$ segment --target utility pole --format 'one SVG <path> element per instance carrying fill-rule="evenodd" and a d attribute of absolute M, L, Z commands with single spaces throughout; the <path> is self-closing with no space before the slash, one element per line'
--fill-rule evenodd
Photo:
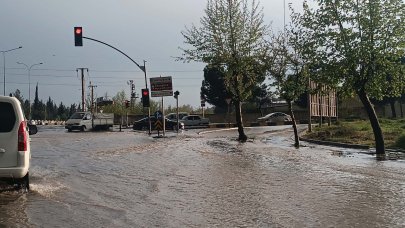
<path fill-rule="evenodd" d="M 90 81 L 89 89 L 90 87 L 91 91 L 91 113 L 95 112 L 94 111 L 94 106 L 95 108 L 94 101 L 94 88 L 98 86 L 96 85 L 92 85 Z"/>
<path fill-rule="evenodd" d="M 135 85 L 133 81 L 134 80 L 128 80 L 130 81 L 126 83 L 130 86 L 130 107 L 132 108 L 134 107 L 135 99 L 136 99 L 135 92 Z"/>
<path fill-rule="evenodd" d="M 86 111 L 85 98 L 85 87 L 84 74 L 84 70 L 87 70 L 88 73 L 88 68 L 77 68 L 76 71 L 81 70 L 81 75 L 82 91 L 82 110 L 83 112 Z"/>

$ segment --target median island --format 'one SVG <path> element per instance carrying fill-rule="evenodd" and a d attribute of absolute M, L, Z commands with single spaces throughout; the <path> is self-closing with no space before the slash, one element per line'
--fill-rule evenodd
<path fill-rule="evenodd" d="M 370 124 L 368 120 L 343 120 L 335 123 L 330 126 L 326 124 L 320 127 L 316 126 L 312 128 L 312 132 L 308 132 L 302 136 L 303 138 L 322 141 L 326 141 L 358 145 L 366 145 L 374 148 L 374 135 Z M 405 119 L 380 119 L 380 122 L 384 137 L 386 148 L 396 148 L 405 149 Z"/>

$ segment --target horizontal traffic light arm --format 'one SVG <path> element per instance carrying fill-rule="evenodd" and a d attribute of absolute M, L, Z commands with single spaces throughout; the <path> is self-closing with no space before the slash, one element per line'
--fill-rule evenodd
<path fill-rule="evenodd" d="M 146 72 L 145 73 L 145 68 L 144 66 L 140 66 L 139 64 L 126 54 L 120 50 L 111 45 L 106 43 L 99 40 L 98 40 L 88 37 L 83 36 L 83 37 L 81 38 L 86 39 L 98 42 L 110 47 L 119 52 L 125 56 L 138 66 L 145 74 Z"/>

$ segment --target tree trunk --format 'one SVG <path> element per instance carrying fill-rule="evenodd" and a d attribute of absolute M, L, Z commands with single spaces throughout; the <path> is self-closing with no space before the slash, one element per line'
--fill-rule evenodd
<path fill-rule="evenodd" d="M 241 142 L 245 142 L 247 141 L 247 137 L 244 132 L 243 122 L 242 120 L 241 103 L 240 101 L 237 101 L 233 103 L 235 103 L 235 107 L 236 121 L 238 129 L 239 136 L 238 140 Z"/>
<path fill-rule="evenodd" d="M 385 151 L 384 140 L 381 128 L 376 114 L 374 108 L 371 103 L 369 99 L 369 98 L 364 90 L 359 90 L 361 91 L 357 91 L 357 94 L 362 103 L 368 115 L 373 131 L 375 139 L 376 154 L 385 154 Z"/>
<path fill-rule="evenodd" d="M 392 117 L 392 118 L 396 119 L 397 117 L 395 106 L 395 99 L 392 98 L 391 97 L 389 102 L 391 107 Z"/>
<path fill-rule="evenodd" d="M 401 118 L 404 118 L 403 107 L 402 108 L 402 103 L 401 99 L 399 100 L 400 110 Z"/>
<path fill-rule="evenodd" d="M 294 146 L 297 148 L 301 147 L 300 146 L 299 138 L 298 133 L 296 122 L 292 107 L 292 102 L 288 100 L 289 101 L 287 101 L 290 114 L 292 121 L 293 128 L 294 132 L 295 141 Z"/>

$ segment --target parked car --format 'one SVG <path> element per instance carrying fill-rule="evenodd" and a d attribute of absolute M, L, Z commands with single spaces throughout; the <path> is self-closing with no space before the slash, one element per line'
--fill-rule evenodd
<path fill-rule="evenodd" d="M 134 122 L 133 126 L 133 130 L 145 130 L 149 129 L 149 124 L 148 117 L 147 117 L 145 118 L 144 118 Z M 165 126 L 166 130 L 169 129 L 173 130 L 177 130 L 177 121 L 174 121 L 166 118 L 165 121 Z M 152 116 L 150 117 L 151 121 L 152 130 L 155 130 L 156 117 L 154 116 Z M 184 125 L 183 123 L 179 123 L 179 129 L 184 129 Z M 161 120 L 162 122 L 162 119 Z M 163 123 L 162 124 L 163 126 Z"/>
<path fill-rule="evenodd" d="M 207 118 L 201 118 L 200 116 L 196 115 L 190 115 L 183 117 L 181 120 L 182 123 L 184 123 L 184 126 L 208 126 L 209 124 L 209 119 Z"/>
<path fill-rule="evenodd" d="M 13 97 L 0 96 L 0 181 L 3 183 L 16 185 L 20 188 L 29 190 L 29 171 L 31 155 L 30 149 L 30 139 L 29 135 L 37 133 L 36 126 L 32 127 L 36 131 L 30 131 L 21 107 L 19 100 Z"/>
<path fill-rule="evenodd" d="M 292 120 L 290 115 L 280 112 L 275 112 L 273 113 L 267 114 L 266 116 L 260 117 L 257 119 L 259 122 L 276 123 L 281 123 L 285 122 L 290 121 Z"/>
<path fill-rule="evenodd" d="M 170 113 L 166 115 L 166 118 L 174 121 L 177 121 L 177 113 Z M 184 116 L 188 116 L 190 114 L 186 112 L 179 112 L 179 120 L 181 120 Z"/>

